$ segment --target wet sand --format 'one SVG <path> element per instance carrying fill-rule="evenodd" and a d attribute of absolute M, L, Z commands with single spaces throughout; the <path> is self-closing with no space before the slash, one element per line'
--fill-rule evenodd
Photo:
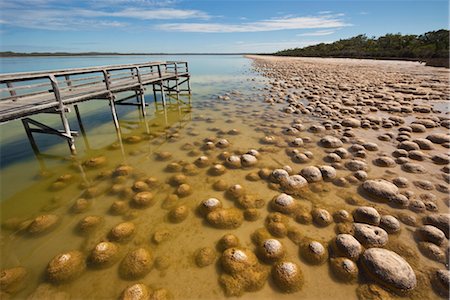
<path fill-rule="evenodd" d="M 193 109 L 180 107 L 190 120 L 166 127 L 160 116 L 151 125 L 151 134 L 146 133 L 143 126 L 129 129 L 124 137 L 125 157 L 115 143 L 93 155 L 66 164 L 2 205 L 2 271 L 2 295 L 13 298 L 116 299 L 122 296 L 186 299 L 240 298 L 371 299 L 406 297 L 414 299 L 432 299 L 444 297 L 448 283 L 449 175 L 448 71 L 408 62 L 334 59 L 251 57 L 254 61 L 252 79 L 205 102 L 195 103 Z M 229 240 L 225 246 L 221 238 L 227 234 L 235 235 L 240 243 Z M 23 205 L 31 196 L 39 200 L 32 207 Z M 143 283 L 125 292 L 126 288 L 136 283 Z M 80 165 L 85 172 L 86 179 L 79 174 Z M 385 248 L 380 253 L 366 249 Z M 94 223 L 91 231 L 84 225 Z M 339 235 L 343 245 L 335 242 Z"/>

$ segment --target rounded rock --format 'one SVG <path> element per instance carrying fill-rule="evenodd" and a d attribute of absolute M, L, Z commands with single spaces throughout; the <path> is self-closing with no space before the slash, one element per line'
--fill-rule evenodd
<path fill-rule="evenodd" d="M 357 266 L 356 263 L 349 259 L 344 257 L 339 257 L 337 258 L 331 258 L 330 261 L 330 267 L 333 273 L 338 280 L 345 282 L 349 282 L 354 281 L 358 277 L 359 271 Z"/>
<path fill-rule="evenodd" d="M 142 248 L 138 248 L 129 252 L 124 258 L 121 263 L 119 269 L 121 277 L 128 280 L 132 280 L 141 278 L 148 274 L 151 270 L 153 266 L 154 261 L 152 253 L 146 249 Z"/>
<path fill-rule="evenodd" d="M 119 252 L 119 248 L 113 243 L 109 242 L 101 242 L 96 245 L 89 255 L 88 260 L 90 264 L 96 267 L 104 267 L 112 265 L 116 261 L 118 257 Z"/>
<path fill-rule="evenodd" d="M 178 206 L 169 211 L 168 216 L 170 222 L 175 223 L 180 223 L 186 219 L 188 217 L 189 213 L 189 209 L 188 207 L 184 205 L 179 205 L 181 206 Z"/>
<path fill-rule="evenodd" d="M 195 261 L 198 267 L 205 267 L 212 264 L 215 261 L 216 257 L 216 252 L 210 247 L 205 247 L 198 250 L 195 256 Z"/>
<path fill-rule="evenodd" d="M 317 182 L 322 180 L 322 174 L 319 168 L 312 166 L 308 166 L 310 167 L 303 168 L 300 173 L 308 182 Z"/>
<path fill-rule="evenodd" d="M 296 208 L 295 201 L 293 197 L 284 193 L 282 193 L 279 195 L 274 197 L 271 202 L 271 208 L 276 211 L 283 213 L 289 214 L 293 212 Z"/>
<path fill-rule="evenodd" d="M 79 251 L 70 251 L 56 256 L 50 261 L 47 267 L 46 274 L 49 281 L 55 283 L 61 283 L 70 281 L 74 279 L 80 275 L 84 271 L 85 267 L 85 260 L 82 253 Z"/>
<path fill-rule="evenodd" d="M 392 251 L 380 248 L 372 248 L 365 251 L 362 256 L 361 262 L 364 270 L 371 278 L 387 288 L 392 288 L 399 291 L 405 292 L 413 290 L 417 284 L 416 276 L 410 265 L 400 256 L 396 253 Z"/>
<path fill-rule="evenodd" d="M 309 263 L 314 265 L 318 265 L 323 263 L 327 260 L 328 256 L 328 254 L 324 246 L 319 242 L 315 241 L 311 241 L 302 245 L 300 252 L 302 257 Z"/>
<path fill-rule="evenodd" d="M 257 247 L 257 251 L 258 255 L 263 261 L 271 263 L 279 260 L 285 257 L 285 250 L 283 245 L 276 239 L 266 239 Z"/>
<path fill-rule="evenodd" d="M 117 225 L 113 228 L 111 230 L 108 236 L 110 240 L 118 242 L 125 242 L 129 240 L 134 234 L 136 229 L 134 224 L 130 222 L 125 222 Z"/>
<path fill-rule="evenodd" d="M 388 236 L 387 232 L 383 229 L 379 227 L 366 224 L 358 223 L 354 223 L 353 227 L 354 231 L 354 236 L 363 246 L 368 247 L 382 247 L 386 245 L 388 241 Z"/>
<path fill-rule="evenodd" d="M 145 284 L 141 283 L 137 283 L 127 287 L 122 293 L 120 297 L 120 300 L 149 300 L 151 295 L 151 291 Z"/>
<path fill-rule="evenodd" d="M 50 215 L 42 215 L 37 217 L 31 222 L 27 228 L 27 232 L 32 235 L 38 235 L 46 233 L 50 231 L 55 228 L 58 223 L 59 219 L 59 217 L 58 216 L 49 214 Z"/>
<path fill-rule="evenodd" d="M 292 293 L 300 290 L 303 285 L 303 275 L 300 268 L 296 263 L 292 262 L 284 261 L 285 262 L 280 262 L 274 265 L 272 269 L 272 278 L 276 286 L 283 292 L 288 293 Z"/>
<path fill-rule="evenodd" d="M 379 226 L 391 234 L 399 232 L 401 227 L 400 226 L 400 222 L 394 216 L 388 215 L 383 215 L 380 220 L 380 222 Z"/>
<path fill-rule="evenodd" d="M 361 245 L 352 235 L 348 234 L 340 234 L 335 238 L 334 242 L 333 247 L 334 245 L 334 250 L 338 256 L 343 256 L 353 260 L 357 260 L 361 254 L 363 249 Z"/>
<path fill-rule="evenodd" d="M 311 211 L 311 214 L 314 224 L 321 227 L 325 227 L 331 224 L 333 220 L 332 216 L 330 214 L 327 210 L 323 209 L 316 208 Z"/>
<path fill-rule="evenodd" d="M 355 222 L 364 223 L 372 225 L 379 225 L 381 219 L 380 215 L 376 209 L 372 207 L 365 206 L 363 207 L 359 207 L 353 211 L 353 217 L 355 221 Z"/>

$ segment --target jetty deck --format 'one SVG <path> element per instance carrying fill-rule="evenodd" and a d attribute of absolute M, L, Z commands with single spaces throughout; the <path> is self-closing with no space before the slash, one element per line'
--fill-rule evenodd
<path fill-rule="evenodd" d="M 149 62 L 151 63 L 105 66 L 50 71 L 4 74 L 0 74 L 0 123 L 34 114 L 51 109 L 61 109 L 65 106 L 84 101 L 95 99 L 109 99 L 114 98 L 114 94 L 126 91 L 136 91 L 143 93 L 148 85 L 153 85 L 154 92 L 163 90 L 179 92 L 180 79 L 189 79 L 188 62 Z M 171 81 L 176 81 L 174 88 L 167 84 Z M 155 89 L 154 83 L 158 85 L 160 89 Z"/>
<path fill-rule="evenodd" d="M 0 123 L 17 119 L 21 119 L 35 154 L 39 152 L 37 145 L 33 137 L 32 133 L 40 133 L 57 135 L 66 139 L 72 154 L 76 154 L 74 137 L 78 133 L 71 130 L 67 116 L 72 105 L 75 109 L 79 121 L 80 117 L 77 103 L 90 100 L 102 99 L 107 100 L 111 109 L 112 116 L 120 141 L 120 128 L 115 104 L 130 104 L 140 106 L 143 115 L 146 115 L 145 91 L 152 87 L 154 101 L 156 102 L 158 92 L 164 108 L 166 104 L 165 94 L 176 93 L 177 97 L 184 92 L 191 93 L 189 80 L 190 76 L 187 62 L 175 61 L 166 61 L 164 62 L 151 62 L 136 64 L 117 65 L 46 71 L 4 74 L 0 74 Z M 55 113 L 60 115 L 64 130 L 54 129 L 29 117 L 40 113 Z M 124 99 L 116 99 L 119 92 L 133 92 L 138 103 L 123 103 Z"/>

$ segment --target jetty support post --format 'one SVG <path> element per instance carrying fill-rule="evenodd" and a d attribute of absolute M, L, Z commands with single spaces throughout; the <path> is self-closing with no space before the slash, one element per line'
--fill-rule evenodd
<path fill-rule="evenodd" d="M 164 86 L 162 78 L 161 65 L 159 65 L 157 66 L 158 70 L 158 75 L 161 80 L 159 82 L 161 88 L 160 92 L 161 90 L 162 101 L 164 108 L 166 105 L 166 101 L 164 89 Z"/>
<path fill-rule="evenodd" d="M 174 63 L 175 74 L 176 90 L 177 100 L 179 100 L 179 92 L 180 94 L 179 87 L 178 70 L 177 62 Z"/>
<path fill-rule="evenodd" d="M 120 127 L 119 123 L 116 109 L 115 104 L 115 96 L 111 91 L 110 89 L 111 83 L 108 71 L 106 70 L 102 70 L 102 71 L 107 92 L 107 98 L 109 101 L 111 111 L 115 128 L 119 135 L 121 135 L 120 131 Z"/>
<path fill-rule="evenodd" d="M 52 87 L 55 98 L 59 104 L 58 106 L 58 110 L 63 124 L 64 130 L 64 134 L 62 134 L 67 140 L 72 155 L 76 155 L 75 141 L 74 140 L 66 114 L 66 112 L 69 112 L 68 108 L 64 106 L 62 99 L 58 83 L 54 75 L 50 73 L 49 77 Z"/>
<path fill-rule="evenodd" d="M 85 144 L 86 145 L 86 149 L 91 149 L 90 146 L 86 133 L 84 126 L 82 122 L 81 116 L 79 110 L 78 105 L 74 105 L 74 108 L 76 115 L 79 127 L 81 133 Z"/>
<path fill-rule="evenodd" d="M 136 92 L 139 96 L 140 105 L 141 105 L 142 114 L 145 118 L 146 114 L 145 106 L 146 107 L 144 92 L 144 87 L 142 82 L 142 78 L 141 76 L 139 67 L 135 66 L 137 67 L 134 68 L 136 72 L 136 76 L 139 83 L 139 90 L 136 90 Z"/>

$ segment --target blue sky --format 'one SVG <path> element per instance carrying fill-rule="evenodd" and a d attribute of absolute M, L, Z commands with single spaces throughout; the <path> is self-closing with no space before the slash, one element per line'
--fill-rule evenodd
<path fill-rule="evenodd" d="M 118 52 L 268 52 L 296 47 L 301 47 L 322 42 L 330 42 L 364 33 L 370 36 L 379 36 L 388 33 L 418 34 L 433 30 L 449 27 L 449 5 L 447 0 L 410 1 L 406 0 L 382 1 L 359 0 L 271 1 L 225 1 L 205 0 L 201 1 L 173 0 L 83 0 L 76 1 L 62 0 L 16 0 L 12 1 L 0 0 L 0 42 L 2 51 L 32 52 L 37 51 L 65 51 L 70 52 L 93 51 Z"/>

